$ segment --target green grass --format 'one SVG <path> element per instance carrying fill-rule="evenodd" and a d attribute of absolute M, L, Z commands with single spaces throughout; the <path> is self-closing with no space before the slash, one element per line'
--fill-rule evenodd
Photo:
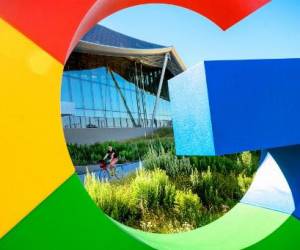
<path fill-rule="evenodd" d="M 190 191 L 178 190 L 163 170 L 156 169 L 152 171 L 138 170 L 134 178 L 130 179 L 128 183 L 120 185 L 119 183 L 113 183 L 101 181 L 93 174 L 88 174 L 85 180 L 85 187 L 92 198 L 102 210 L 114 219 L 129 226 L 140 229 L 153 232 L 167 233 L 193 229 L 199 225 L 201 219 L 200 215 L 203 209 L 201 202 L 198 196 Z"/>
<path fill-rule="evenodd" d="M 167 150 L 173 150 L 173 138 L 170 130 L 164 129 L 163 130 L 159 130 L 155 133 L 148 135 L 147 137 L 143 137 L 119 142 L 114 141 L 110 141 L 103 143 L 98 143 L 91 145 L 86 145 L 68 144 L 67 146 L 72 160 L 74 165 L 78 166 L 83 165 L 94 164 L 98 163 L 101 158 L 102 160 L 107 151 L 109 144 L 119 153 L 119 161 L 120 163 L 136 161 L 141 160 L 148 151 L 149 145 L 157 149 L 162 146 Z"/>
<path fill-rule="evenodd" d="M 109 142 L 87 146 L 68 145 L 74 164 L 81 165 L 95 163 L 105 155 L 108 145 L 112 145 L 119 153 L 121 162 L 142 160 L 144 168 L 122 179 L 109 182 L 102 181 L 92 174 L 88 174 L 85 183 L 85 187 L 92 198 L 101 209 L 111 217 L 129 226 L 146 231 L 160 233 L 172 233 L 186 231 L 205 225 L 220 217 L 238 203 L 251 184 L 253 175 L 257 169 L 259 161 L 259 152 L 245 152 L 231 155 L 214 157 L 176 157 L 174 143 L 171 130 L 161 130 L 151 135 L 122 142 Z"/>
<path fill-rule="evenodd" d="M 146 231 L 160 233 L 171 233 L 191 230 L 203 226 L 220 217 L 235 205 L 242 197 L 250 185 L 252 180 L 252 175 L 249 175 L 249 167 L 254 168 L 253 166 L 257 158 L 256 153 L 247 152 L 230 158 L 232 166 L 230 170 L 222 171 L 223 168 L 219 168 L 214 165 L 204 168 L 192 162 L 190 158 L 180 158 L 175 156 L 172 150 L 167 150 L 161 145 L 155 149 L 152 145 L 143 157 L 144 168 L 139 170 L 123 179 L 110 182 L 106 182 L 100 181 L 97 177 L 92 174 L 88 174 L 85 183 L 85 187 L 97 205 L 113 218 L 129 226 Z"/>

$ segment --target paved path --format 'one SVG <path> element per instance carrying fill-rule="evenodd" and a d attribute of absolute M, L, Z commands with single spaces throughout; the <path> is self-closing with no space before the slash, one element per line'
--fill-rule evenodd
<path fill-rule="evenodd" d="M 87 172 L 87 170 L 91 173 L 95 173 L 96 175 L 100 175 L 100 168 L 98 164 L 96 165 L 80 166 L 76 166 L 76 171 L 81 181 L 84 182 L 85 177 Z M 140 167 L 143 164 L 140 162 L 133 162 L 131 163 L 117 164 L 118 166 L 122 165 L 123 169 L 123 176 L 125 176 L 131 173 Z"/>

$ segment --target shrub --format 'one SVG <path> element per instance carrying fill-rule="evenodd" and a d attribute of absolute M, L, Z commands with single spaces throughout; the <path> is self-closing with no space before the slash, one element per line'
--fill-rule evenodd
<path fill-rule="evenodd" d="M 182 191 L 178 190 L 176 193 L 175 200 L 175 210 L 177 214 L 180 218 L 180 220 L 191 225 L 195 227 L 198 225 L 201 214 L 200 210 L 201 210 L 202 206 L 199 197 L 195 194 L 192 193 L 191 190 L 186 191 Z"/>
<path fill-rule="evenodd" d="M 93 174 L 88 173 L 85 179 L 85 183 L 84 184 L 86 189 L 99 208 L 101 208 L 105 213 L 109 215 L 114 219 L 124 223 L 129 223 L 140 219 L 140 215 L 138 210 L 138 206 L 137 202 L 131 194 L 129 188 L 125 186 L 114 185 L 106 181 L 101 181 Z"/>
<path fill-rule="evenodd" d="M 212 172 L 216 172 L 227 175 L 232 173 L 236 175 L 243 173 L 247 176 L 252 176 L 257 169 L 259 158 L 259 153 L 256 151 L 230 155 L 213 157 L 176 157 L 175 152 L 174 143 L 172 135 L 172 130 L 168 129 L 162 129 L 152 135 L 142 138 L 133 139 L 121 142 L 111 142 L 99 143 L 92 145 L 84 145 L 68 144 L 68 149 L 74 165 L 80 165 L 95 164 L 106 155 L 108 145 L 112 145 L 119 153 L 119 161 L 120 163 L 132 161 L 144 160 L 144 166 L 149 169 L 159 168 L 165 170 L 168 176 L 175 178 L 179 175 L 189 176 L 194 168 L 201 172 L 207 171 L 209 165 Z"/>
<path fill-rule="evenodd" d="M 175 154 L 170 150 L 168 151 L 167 152 L 161 144 L 159 149 L 155 149 L 154 147 L 150 147 L 147 153 L 143 159 L 143 164 L 144 168 L 148 170 L 161 169 L 165 171 L 168 176 L 172 178 L 176 178 L 178 176 L 188 176 L 192 171 L 192 166 L 188 158 L 179 158 L 173 155 Z"/>
<path fill-rule="evenodd" d="M 257 168 L 259 156 L 256 152 L 245 152 L 228 156 L 212 157 L 175 157 L 173 141 L 169 138 L 159 139 L 152 138 L 147 141 L 139 139 L 131 140 L 132 144 L 108 142 L 103 144 L 88 146 L 71 146 L 73 153 L 78 151 L 80 156 L 87 160 L 89 150 L 94 153 L 89 157 L 94 160 L 100 155 L 106 153 L 106 149 L 109 144 L 116 148 L 124 161 L 142 157 L 144 168 L 129 176 L 124 179 L 112 182 L 100 181 L 94 174 L 88 174 L 85 180 L 85 186 L 93 199 L 105 212 L 113 218 L 130 226 L 152 232 L 169 233 L 189 230 L 206 224 L 221 216 L 238 202 L 250 186 L 252 179 L 252 175 Z"/>
<path fill-rule="evenodd" d="M 171 184 L 168 177 L 164 171 L 158 169 L 150 171 L 141 170 L 137 171 L 137 175 L 135 179 L 131 182 L 131 192 L 132 194 L 138 202 L 142 210 L 154 210 L 160 207 L 168 208 L 173 206 L 175 198 L 175 186 Z"/>
<path fill-rule="evenodd" d="M 99 160 L 103 158 L 107 151 L 108 146 L 110 145 L 118 151 L 119 155 L 119 162 L 137 161 L 143 158 L 148 151 L 149 147 L 153 147 L 155 150 L 159 150 L 160 147 L 162 147 L 167 151 L 173 150 L 173 143 L 172 138 L 161 138 L 142 138 L 136 139 L 120 142 L 110 142 L 98 143 L 91 145 L 85 145 L 69 144 L 67 145 L 73 164 L 77 166 L 80 165 L 96 164 Z"/>
<path fill-rule="evenodd" d="M 234 173 L 230 173 L 225 175 L 218 172 L 214 172 L 209 168 L 205 171 L 199 172 L 198 170 L 194 170 L 190 176 L 191 190 L 198 195 L 201 199 L 205 207 L 218 211 L 222 210 L 224 206 L 232 207 L 235 203 L 239 201 L 243 194 L 243 192 L 240 187 L 237 178 Z"/>
<path fill-rule="evenodd" d="M 250 186 L 252 182 L 253 177 L 248 177 L 244 174 L 239 174 L 238 179 L 238 184 L 242 193 L 245 194 L 248 189 Z"/>

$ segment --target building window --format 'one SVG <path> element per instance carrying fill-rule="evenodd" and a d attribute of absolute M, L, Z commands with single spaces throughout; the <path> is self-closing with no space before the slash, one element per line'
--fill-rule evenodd
<path fill-rule="evenodd" d="M 135 123 L 145 126 L 151 126 L 149 121 L 152 117 L 152 114 L 156 97 L 156 93 L 147 92 L 142 89 L 137 88 L 135 84 L 127 81 L 115 72 L 114 75 L 120 87 L 119 91 L 110 74 L 105 67 L 95 69 L 78 71 L 68 71 L 64 72 L 62 83 L 61 100 L 75 103 L 76 116 L 69 119 L 64 118 L 63 123 L 69 122 L 65 127 L 85 127 L 89 126 L 94 127 L 132 127 L 133 123 L 130 119 L 130 114 L 135 119 Z M 158 120 L 163 120 L 170 121 L 170 115 L 169 102 L 161 98 L 159 104 L 156 116 Z M 150 77 L 147 75 L 144 80 L 145 85 L 153 84 L 153 77 L 158 72 L 150 73 Z M 120 90 L 128 107 L 125 106 L 124 101 L 121 97 Z"/>

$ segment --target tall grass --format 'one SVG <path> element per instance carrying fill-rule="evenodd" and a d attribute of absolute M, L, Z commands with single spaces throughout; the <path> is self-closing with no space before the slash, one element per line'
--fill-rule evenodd
<path fill-rule="evenodd" d="M 164 146 L 161 143 L 160 146 L 155 148 L 156 147 L 151 146 L 149 147 L 148 152 L 144 155 L 143 160 L 143 165 L 145 169 L 149 170 L 153 170 L 157 168 L 161 169 L 166 171 L 167 175 L 173 178 L 180 175 L 182 176 L 191 174 L 192 170 L 192 166 L 190 162 L 189 158 L 179 158 L 174 155 L 174 151 L 172 150 L 165 150 Z"/>
<path fill-rule="evenodd" d="M 188 190 L 177 190 L 164 171 L 159 169 L 151 171 L 141 170 L 137 171 L 135 178 L 131 178 L 129 182 L 125 185 L 124 184 L 112 183 L 106 181 L 102 181 L 93 174 L 88 173 L 85 179 L 85 188 L 96 203 L 103 211 L 115 219 L 130 226 L 141 229 L 154 232 L 175 232 L 195 228 L 199 225 L 202 211 L 203 208 L 199 197 Z"/>
<path fill-rule="evenodd" d="M 165 170 L 156 167 L 151 169 L 140 169 L 126 180 L 111 182 L 101 180 L 93 174 L 87 174 L 84 185 L 92 198 L 103 211 L 113 218 L 129 226 L 152 232 L 167 233 L 186 231 L 202 226 L 221 216 L 237 203 L 250 185 L 252 178 L 243 174 L 236 175 L 233 173 L 226 175 L 212 171 L 210 167 L 205 171 L 200 171 L 196 168 L 192 168 L 190 175 L 181 175 L 170 177 Z M 179 159 L 172 159 L 176 162 Z"/>
<path fill-rule="evenodd" d="M 258 152 L 245 152 L 228 156 L 210 157 L 176 157 L 175 152 L 172 137 L 152 138 L 136 139 L 120 143 L 110 142 L 88 146 L 70 146 L 74 155 L 79 151 L 81 155 L 77 161 L 93 161 L 105 154 L 107 146 L 111 145 L 119 151 L 120 156 L 123 161 L 143 160 L 143 168 L 132 174 L 124 179 L 112 182 L 100 180 L 93 174 L 87 174 L 84 185 L 92 198 L 103 211 L 113 218 L 129 226 L 151 232 L 164 233 L 170 233 L 186 231 L 202 226 L 220 217 L 235 205 L 243 196 L 252 182 L 252 177 L 258 167 L 259 156 Z M 86 158 L 90 154 L 91 159 Z"/>
<path fill-rule="evenodd" d="M 169 178 L 164 171 L 159 169 L 155 169 L 157 170 L 147 172 L 143 170 L 138 171 L 135 179 L 131 183 L 131 192 L 133 196 L 137 199 L 140 206 L 142 210 L 155 210 L 161 207 L 163 207 L 167 209 L 174 206 L 175 197 L 176 191 L 174 185 L 170 183 Z"/>
<path fill-rule="evenodd" d="M 106 181 L 101 180 L 93 174 L 87 173 L 85 180 L 84 185 L 89 194 L 98 206 L 100 208 L 106 213 L 116 220 L 117 220 L 123 223 L 130 224 L 140 219 L 140 212 L 138 208 L 138 201 L 134 195 L 133 197 L 130 191 L 130 186 L 124 185 L 116 185 Z"/>
<path fill-rule="evenodd" d="M 219 157 L 220 162 L 208 157 L 204 158 L 214 165 L 202 167 L 203 159 L 195 162 L 196 157 L 192 162 L 191 158 L 177 157 L 173 154 L 173 151 L 165 151 L 162 145 L 159 149 L 151 147 L 143 160 L 143 164 L 145 169 L 152 171 L 156 169 L 163 169 L 171 179 L 175 186 L 180 189 L 189 189 L 200 198 L 206 209 L 218 212 L 223 211 L 225 207 L 227 210 L 237 203 L 242 197 L 249 187 L 252 181 L 252 172 L 254 172 L 254 165 L 257 169 L 258 161 L 257 153 L 246 152 L 227 157 Z M 230 162 L 230 167 L 228 170 L 227 166 Z"/>

